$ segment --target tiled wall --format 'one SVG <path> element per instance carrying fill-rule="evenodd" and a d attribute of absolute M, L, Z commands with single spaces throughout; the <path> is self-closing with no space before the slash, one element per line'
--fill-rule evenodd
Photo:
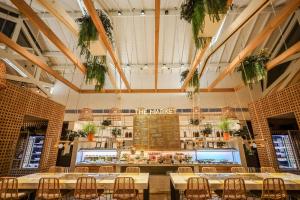
<path fill-rule="evenodd" d="M 272 166 L 278 169 L 277 159 L 276 161 L 275 152 L 272 142 L 271 133 L 268 124 L 267 118 L 274 116 L 293 112 L 296 118 L 299 128 L 300 126 L 300 83 L 297 83 L 278 92 L 265 97 L 258 100 L 254 102 L 249 104 L 249 111 L 251 118 L 253 129 L 254 129 L 255 139 L 258 146 L 258 150 L 259 158 L 261 166 Z"/>
<path fill-rule="evenodd" d="M 48 128 L 46 134 L 46 138 L 40 163 L 40 171 L 46 171 L 50 166 L 55 165 L 57 153 L 57 149 L 55 146 L 59 138 L 63 121 L 65 107 L 41 96 L 33 93 L 24 88 L 20 87 L 9 82 L 7 82 L 7 88 L 0 91 L 0 175 L 9 175 L 11 164 L 14 154 L 16 145 L 19 135 L 20 129 L 22 125 L 24 116 L 27 115 L 38 117 L 48 120 Z M 19 174 L 23 173 L 21 169 Z"/>

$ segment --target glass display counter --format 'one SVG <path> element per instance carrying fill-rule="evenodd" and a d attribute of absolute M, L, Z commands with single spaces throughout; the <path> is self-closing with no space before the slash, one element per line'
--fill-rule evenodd
<path fill-rule="evenodd" d="M 76 159 L 76 165 L 81 164 L 97 164 L 116 163 L 116 161 L 117 163 L 118 153 L 116 149 L 81 149 L 77 152 Z"/>
<path fill-rule="evenodd" d="M 196 158 L 198 163 L 205 164 L 241 164 L 241 160 L 240 153 L 238 150 L 234 149 L 203 149 L 199 150 L 196 150 Z"/>

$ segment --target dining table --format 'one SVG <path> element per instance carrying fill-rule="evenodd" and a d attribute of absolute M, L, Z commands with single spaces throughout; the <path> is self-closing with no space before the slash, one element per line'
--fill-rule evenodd
<path fill-rule="evenodd" d="M 191 177 L 200 177 L 207 178 L 212 191 L 223 190 L 224 180 L 228 178 L 243 178 L 245 182 L 246 190 L 251 191 L 261 191 L 263 186 L 263 179 L 268 178 L 281 178 L 284 180 L 286 191 L 293 193 L 300 193 L 300 175 L 289 173 L 170 173 L 171 200 L 176 200 L 180 199 L 180 191 L 183 191 L 187 189 L 187 180 Z"/>
<path fill-rule="evenodd" d="M 95 177 L 96 181 L 97 189 L 113 190 L 115 178 L 120 177 L 133 177 L 135 185 L 135 189 L 139 190 L 143 190 L 143 200 L 149 200 L 149 173 L 35 173 L 29 175 L 18 177 L 18 188 L 21 190 L 37 190 L 40 178 L 58 178 L 59 180 L 60 189 L 65 190 L 74 190 L 76 185 L 77 179 L 84 176 L 90 176 Z"/>

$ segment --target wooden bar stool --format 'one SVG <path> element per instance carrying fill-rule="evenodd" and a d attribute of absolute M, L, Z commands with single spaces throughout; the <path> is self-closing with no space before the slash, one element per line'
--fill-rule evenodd
<path fill-rule="evenodd" d="M 74 198 L 80 200 L 88 200 L 95 199 L 99 198 L 99 194 L 100 196 L 103 192 L 103 190 L 97 191 L 96 181 L 95 177 L 79 177 L 77 180 L 75 189 L 74 194 Z"/>
<path fill-rule="evenodd" d="M 38 188 L 36 194 L 37 199 L 46 200 L 55 200 L 62 199 L 62 196 L 60 192 L 59 179 L 55 178 L 41 178 L 39 181 Z"/>
<path fill-rule="evenodd" d="M 55 166 L 51 166 L 48 171 L 50 173 L 64 173 L 65 172 L 65 168 L 63 167 Z"/>
<path fill-rule="evenodd" d="M 276 173 L 276 170 L 272 167 L 261 167 L 261 173 Z"/>
<path fill-rule="evenodd" d="M 100 166 L 99 169 L 99 173 L 115 173 L 114 167 L 112 166 Z"/>
<path fill-rule="evenodd" d="M 87 167 L 75 167 L 75 168 L 74 172 L 77 173 L 88 173 L 89 172 L 89 168 Z"/>
<path fill-rule="evenodd" d="M 263 180 L 263 188 L 262 192 L 261 199 L 270 200 L 268 199 L 283 200 L 287 199 L 287 193 L 285 187 L 285 185 L 283 179 L 279 178 L 267 178 Z"/>
<path fill-rule="evenodd" d="M 13 199 L 15 200 L 23 198 L 27 196 L 29 194 L 22 192 L 18 192 L 18 182 L 17 178 L 11 177 L 3 177 L 1 178 L 0 179 L 0 199 Z"/>
<path fill-rule="evenodd" d="M 193 173 L 193 169 L 190 167 L 178 167 L 178 173 Z"/>
<path fill-rule="evenodd" d="M 224 180 L 224 186 L 222 200 L 246 200 L 247 198 L 246 193 L 246 189 L 244 180 L 240 178 L 229 178 Z"/>
<path fill-rule="evenodd" d="M 126 173 L 140 173 L 140 168 L 138 167 L 127 167 L 126 169 Z"/>
<path fill-rule="evenodd" d="M 231 173 L 247 173 L 247 172 L 246 168 L 242 167 L 231 167 Z"/>
<path fill-rule="evenodd" d="M 216 167 L 202 167 L 202 173 L 217 173 L 217 171 Z"/>
<path fill-rule="evenodd" d="M 206 178 L 198 177 L 192 177 L 188 179 L 187 184 L 187 190 L 185 190 L 184 194 L 187 200 L 207 200 L 212 198 L 212 197 L 208 181 Z"/>
<path fill-rule="evenodd" d="M 113 199 L 124 200 L 132 200 L 139 199 L 138 189 L 137 191 L 135 188 L 134 179 L 131 177 L 118 177 L 115 179 L 114 186 L 113 195 Z"/>

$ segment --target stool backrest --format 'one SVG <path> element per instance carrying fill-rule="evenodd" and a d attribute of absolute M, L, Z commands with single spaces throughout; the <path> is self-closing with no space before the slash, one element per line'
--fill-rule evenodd
<path fill-rule="evenodd" d="M 140 168 L 138 167 L 127 167 L 126 169 L 126 173 L 140 173 Z"/>
<path fill-rule="evenodd" d="M 61 197 L 60 191 L 59 180 L 60 179 L 54 178 L 40 178 L 37 191 L 37 198 L 40 199 L 57 199 Z"/>
<path fill-rule="evenodd" d="M 134 180 L 132 177 L 117 177 L 115 180 L 114 184 L 113 197 L 113 198 L 120 199 L 134 199 L 136 195 L 135 185 Z"/>
<path fill-rule="evenodd" d="M 261 172 L 264 173 L 276 173 L 276 170 L 272 167 L 261 167 Z"/>
<path fill-rule="evenodd" d="M 193 169 L 190 167 L 178 167 L 178 173 L 193 173 Z"/>
<path fill-rule="evenodd" d="M 246 197 L 246 189 L 244 180 L 241 178 L 227 178 L 229 179 L 225 179 L 224 184 L 223 195 L 223 199 L 245 199 Z"/>
<path fill-rule="evenodd" d="M 275 199 L 286 199 L 287 195 L 287 192 L 285 187 L 284 180 L 280 178 L 267 178 L 263 180 L 263 186 L 262 197 L 267 197 Z"/>
<path fill-rule="evenodd" d="M 231 167 L 231 172 L 234 173 L 247 173 L 247 172 L 246 168 L 242 167 Z"/>
<path fill-rule="evenodd" d="M 75 167 L 75 168 L 74 172 L 77 173 L 88 173 L 89 172 L 89 168 L 87 167 Z"/>
<path fill-rule="evenodd" d="M 202 167 L 202 173 L 217 173 L 217 171 L 216 167 Z"/>
<path fill-rule="evenodd" d="M 65 168 L 63 167 L 55 166 L 51 166 L 48 171 L 50 173 L 64 173 L 65 172 Z"/>
<path fill-rule="evenodd" d="M 17 178 L 11 177 L 1 177 L 0 180 L 0 199 L 11 199 L 11 197 L 17 197 L 18 195 L 18 182 Z"/>
<path fill-rule="evenodd" d="M 187 184 L 187 189 L 185 194 L 186 194 L 187 199 L 200 199 L 202 200 L 207 199 L 211 199 L 211 193 L 208 181 L 206 178 L 198 177 L 192 177 L 188 179 Z"/>
<path fill-rule="evenodd" d="M 96 181 L 95 177 L 90 177 L 90 176 L 88 177 L 80 177 L 77 179 L 76 186 L 74 192 L 74 197 L 77 199 L 93 199 L 98 197 L 96 182 Z"/>
<path fill-rule="evenodd" d="M 115 171 L 113 166 L 103 166 L 99 167 L 99 173 L 114 173 Z"/>

